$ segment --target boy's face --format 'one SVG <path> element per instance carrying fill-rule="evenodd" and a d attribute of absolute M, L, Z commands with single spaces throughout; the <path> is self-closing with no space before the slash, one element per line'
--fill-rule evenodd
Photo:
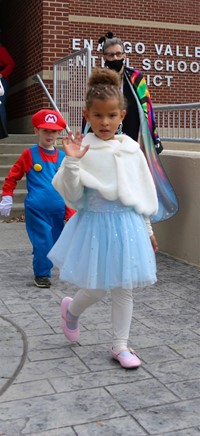
<path fill-rule="evenodd" d="M 60 131 L 56 130 L 45 129 L 39 128 L 34 128 L 35 134 L 38 135 L 39 141 L 38 141 L 40 146 L 43 148 L 48 149 L 53 149 L 55 144 L 55 142 L 60 133 Z"/>

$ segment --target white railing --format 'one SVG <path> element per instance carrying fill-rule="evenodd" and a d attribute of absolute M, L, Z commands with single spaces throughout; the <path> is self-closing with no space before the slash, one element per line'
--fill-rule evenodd
<path fill-rule="evenodd" d="M 153 106 L 155 114 L 157 130 L 161 139 L 167 141 L 190 142 L 200 142 L 200 102 L 197 103 L 165 105 Z"/>
<path fill-rule="evenodd" d="M 53 66 L 53 78 L 54 100 L 59 110 L 62 114 L 71 130 L 75 133 L 76 131 L 81 129 L 86 91 L 88 78 L 91 72 L 91 53 L 90 49 L 87 48 L 80 50 L 60 60 L 55 62 Z"/>

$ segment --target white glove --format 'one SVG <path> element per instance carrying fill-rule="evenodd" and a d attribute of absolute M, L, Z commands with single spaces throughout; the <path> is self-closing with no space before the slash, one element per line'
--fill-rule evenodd
<path fill-rule="evenodd" d="M 2 197 L 2 201 L 0 203 L 0 215 L 9 216 L 10 214 L 13 202 L 13 200 L 12 196 L 11 196 L 7 195 L 9 196 L 4 196 Z"/>

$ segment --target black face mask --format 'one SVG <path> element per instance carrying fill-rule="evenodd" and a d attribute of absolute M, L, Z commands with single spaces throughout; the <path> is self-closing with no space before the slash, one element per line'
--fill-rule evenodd
<path fill-rule="evenodd" d="M 107 60 L 106 59 L 105 64 L 109 69 L 114 70 L 117 72 L 119 72 L 122 68 L 124 63 L 124 59 L 119 59 L 121 60 L 115 60 L 111 61 Z"/>

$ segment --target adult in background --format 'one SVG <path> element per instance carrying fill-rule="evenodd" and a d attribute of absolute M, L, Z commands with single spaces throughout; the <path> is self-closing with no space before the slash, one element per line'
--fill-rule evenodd
<path fill-rule="evenodd" d="M 119 38 L 113 36 L 112 32 L 109 32 L 104 42 L 100 39 L 103 43 L 102 46 L 105 63 L 105 66 L 119 73 L 121 77 L 121 89 L 127 101 L 128 106 L 127 110 L 127 114 L 124 120 L 123 119 L 122 131 L 137 141 L 139 139 L 141 144 L 142 137 L 140 137 L 142 120 L 143 118 L 141 111 L 141 107 L 148 124 L 149 129 L 157 154 L 161 153 L 163 149 L 158 133 L 156 129 L 155 120 L 150 94 L 144 77 L 141 71 L 135 68 L 125 67 L 125 60 L 126 56 L 123 43 Z"/>
<path fill-rule="evenodd" d="M 13 70 L 15 66 L 15 62 L 6 48 L 3 43 L 2 34 L 1 29 L 0 32 L 0 79 L 4 89 L 4 94 L 0 96 L 0 139 L 4 138 L 8 136 L 7 125 L 6 104 L 9 86 L 9 77 Z"/>
<path fill-rule="evenodd" d="M 105 67 L 116 71 L 120 76 L 120 88 L 127 101 L 127 113 L 118 129 L 118 133 L 125 133 L 140 144 L 140 146 L 147 160 L 156 187 L 159 204 L 158 213 L 150 218 L 152 223 L 168 219 L 173 216 L 178 210 L 178 202 L 176 196 L 165 172 L 158 156 L 163 149 L 158 133 L 156 129 L 155 118 L 149 91 L 144 77 L 141 71 L 135 68 L 125 67 L 125 60 L 126 56 L 123 42 L 118 37 L 113 37 L 113 33 L 108 32 L 105 37 L 100 38 L 99 42 L 102 46 L 103 54 L 105 62 Z M 83 128 L 84 134 L 91 130 L 89 124 L 84 125 L 83 121 Z"/>
<path fill-rule="evenodd" d="M 121 90 L 126 99 L 128 107 L 127 108 L 127 113 L 121 127 L 122 132 L 128 135 L 133 139 L 140 142 L 141 147 L 144 147 L 141 128 L 144 117 L 145 117 L 153 142 L 157 154 L 161 153 L 163 149 L 158 133 L 156 129 L 154 111 L 153 113 L 152 103 L 146 81 L 141 71 L 134 68 L 126 67 L 125 64 L 126 55 L 123 43 L 118 37 L 113 37 L 113 33 L 108 32 L 105 37 L 99 38 L 99 43 L 102 44 L 102 48 L 105 62 L 105 67 L 116 71 L 121 76 Z"/>

